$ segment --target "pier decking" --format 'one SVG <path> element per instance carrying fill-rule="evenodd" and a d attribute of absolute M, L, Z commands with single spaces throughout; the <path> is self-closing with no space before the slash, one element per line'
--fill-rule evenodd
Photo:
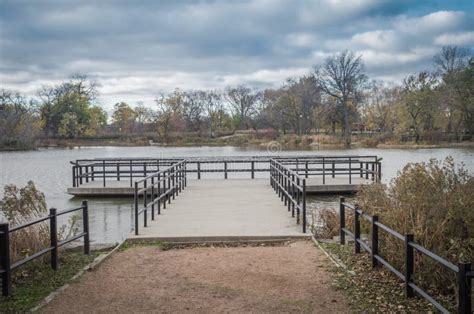
<path fill-rule="evenodd" d="M 275 195 L 267 179 L 257 179 L 253 180 L 239 179 L 220 180 L 216 179 L 188 181 L 186 189 L 165 209 L 161 209 L 161 215 L 155 215 L 155 221 L 148 221 L 148 227 L 141 227 L 139 235 L 131 235 L 129 239 L 152 239 L 170 242 L 203 241 L 220 241 L 299 238 L 308 236 L 301 233 L 301 226 L 297 225 L 285 206 Z"/>
<path fill-rule="evenodd" d="M 91 181 L 83 184 L 77 187 L 72 187 L 68 188 L 67 192 L 72 195 L 79 196 L 115 196 L 119 197 L 124 196 L 134 197 L 134 187 L 130 186 L 129 182 L 125 181 L 107 180 L 105 188 L 102 181 Z M 358 177 L 352 178 L 351 183 L 350 184 L 347 176 L 343 177 L 339 176 L 334 178 L 330 177 L 326 179 L 324 183 L 321 177 L 312 177 L 307 179 L 307 193 L 312 193 L 316 194 L 321 193 L 352 193 L 357 191 L 360 185 L 369 184 L 373 182 L 372 180 Z M 213 178 L 211 179 L 204 179 L 200 180 L 196 179 L 189 179 L 190 185 L 194 185 L 194 182 L 211 180 L 215 185 L 223 184 L 228 180 Z M 244 182 L 251 182 L 254 180 L 242 179 Z"/>

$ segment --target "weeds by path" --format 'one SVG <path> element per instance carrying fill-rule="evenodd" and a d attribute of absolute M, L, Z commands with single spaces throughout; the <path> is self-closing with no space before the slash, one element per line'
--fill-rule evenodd
<path fill-rule="evenodd" d="M 437 310 L 429 303 L 423 299 L 417 297 L 410 299 L 405 298 L 404 284 L 398 278 L 383 267 L 372 269 L 369 255 L 365 254 L 355 254 L 352 246 L 335 244 L 321 243 L 322 247 L 334 257 L 342 262 L 348 269 L 333 267 L 334 276 L 333 285 L 336 289 L 345 291 L 348 296 L 348 300 L 352 310 L 356 312 L 371 312 L 375 313 L 398 312 L 420 313 L 433 312 Z M 446 306 L 446 300 L 442 303 Z M 455 308 L 449 309 L 455 311 Z"/>

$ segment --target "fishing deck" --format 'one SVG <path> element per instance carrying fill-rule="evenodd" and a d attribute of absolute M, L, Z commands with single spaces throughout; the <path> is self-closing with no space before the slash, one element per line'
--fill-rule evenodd
<path fill-rule="evenodd" d="M 186 160 L 187 164 L 186 176 L 191 180 L 211 179 L 213 180 L 269 178 L 270 168 L 270 157 L 263 157 L 257 157 L 185 158 L 151 159 L 145 158 L 123 159 L 98 159 L 78 160 L 73 163 L 73 186 L 67 189 L 68 194 L 79 196 L 134 196 L 134 182 L 152 173 L 163 169 L 180 160 Z M 306 179 L 306 193 L 355 193 L 361 185 L 379 181 L 381 176 L 381 162 L 374 156 L 309 156 L 307 157 L 277 157 L 273 159 L 282 161 L 292 170 Z"/>
<path fill-rule="evenodd" d="M 80 160 L 73 162 L 73 187 L 67 190 L 73 195 L 106 196 L 133 196 L 134 220 L 134 229 L 128 240 L 157 240 L 171 242 L 192 242 L 269 240 L 308 237 L 307 226 L 306 196 L 310 193 L 338 193 L 353 192 L 361 185 L 380 181 L 381 161 L 374 156 L 365 157 L 361 156 L 326 157 L 312 156 L 310 157 L 266 157 L 135 159 L 124 159 Z"/>

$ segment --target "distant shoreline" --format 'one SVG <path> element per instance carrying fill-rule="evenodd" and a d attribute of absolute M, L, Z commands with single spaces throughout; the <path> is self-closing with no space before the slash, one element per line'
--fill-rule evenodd
<path fill-rule="evenodd" d="M 144 147 L 148 146 L 167 147 L 200 147 L 204 146 L 215 147 L 224 147 L 228 146 L 239 147 L 249 147 L 247 148 L 257 147 L 263 149 L 276 142 L 282 150 L 310 150 L 345 149 L 344 144 L 312 143 L 308 145 L 298 144 L 288 144 L 282 141 L 275 140 L 275 141 L 262 140 L 258 141 L 253 140 L 249 142 L 239 143 L 235 143 L 232 141 L 221 141 L 218 139 L 204 140 L 196 143 L 184 142 L 180 141 L 165 143 L 158 143 L 144 140 L 130 141 L 75 139 L 77 140 L 52 140 L 50 139 L 45 142 L 39 142 L 34 148 L 0 148 L 0 152 L 28 151 L 41 149 L 60 148 L 92 147 L 96 146 L 113 147 Z M 474 141 L 459 142 L 426 143 L 396 143 L 390 144 L 384 143 L 380 143 L 374 146 L 367 146 L 360 142 L 353 142 L 350 149 L 361 148 L 384 149 L 427 149 L 450 148 L 474 148 Z"/>

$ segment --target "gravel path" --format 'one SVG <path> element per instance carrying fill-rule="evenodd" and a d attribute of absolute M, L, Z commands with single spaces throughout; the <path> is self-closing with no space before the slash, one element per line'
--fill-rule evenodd
<path fill-rule="evenodd" d="M 162 251 L 154 247 L 136 247 L 115 254 L 94 271 L 85 274 L 78 283 L 73 284 L 43 309 L 42 312 L 52 313 L 99 312 L 105 313 L 116 312 L 130 313 L 143 312 L 160 312 L 164 313 L 177 312 L 207 313 L 236 312 L 298 312 L 339 313 L 348 311 L 344 296 L 330 287 L 331 278 L 327 268 L 331 263 L 326 256 L 309 241 L 299 241 L 280 246 L 266 247 L 195 248 Z"/>

